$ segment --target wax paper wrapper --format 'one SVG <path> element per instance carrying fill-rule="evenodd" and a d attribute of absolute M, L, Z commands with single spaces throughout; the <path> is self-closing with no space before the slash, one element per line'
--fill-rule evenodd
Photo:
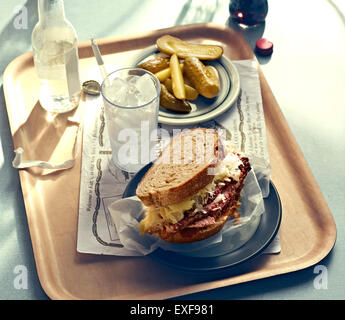
<path fill-rule="evenodd" d="M 192 243 L 180 244 L 168 243 L 154 235 L 141 235 L 139 231 L 139 221 L 144 218 L 145 212 L 145 208 L 136 196 L 115 201 L 108 208 L 113 219 L 122 245 L 128 250 L 137 252 L 138 254 L 147 255 L 159 247 L 166 250 L 178 252 L 194 256 L 217 256 L 236 249 L 248 241 L 255 232 L 260 221 L 260 217 L 264 210 L 264 204 L 261 190 L 253 170 L 251 170 L 246 177 L 242 191 L 240 200 L 242 204 L 239 210 L 240 214 L 240 218 L 236 220 L 236 225 L 233 219 L 229 219 L 220 232 L 210 238 Z"/>

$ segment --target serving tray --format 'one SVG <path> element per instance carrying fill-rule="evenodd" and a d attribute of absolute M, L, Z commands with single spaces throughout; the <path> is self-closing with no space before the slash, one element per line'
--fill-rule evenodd
<path fill-rule="evenodd" d="M 268 145 L 272 170 L 272 179 L 280 194 L 283 212 L 280 230 L 281 252 L 276 255 L 262 255 L 256 258 L 244 268 L 235 272 L 206 275 L 187 274 L 154 261 L 147 257 L 119 257 L 81 254 L 76 251 L 81 161 L 81 151 L 78 152 L 75 167 L 61 172 L 35 168 L 19 171 L 22 190 L 38 274 L 42 287 L 51 299 L 164 299 L 296 271 L 316 264 L 328 254 L 334 245 L 336 234 L 335 224 L 326 202 L 260 68 L 259 73 L 266 123 Z M 33 65 L 32 53 L 28 52 L 13 60 L 5 71 L 3 79 L 5 97 L 14 147 L 24 147 L 26 159 L 37 159 L 55 162 L 60 162 L 71 156 L 77 127 L 67 119 L 75 113 L 74 111 L 51 119 L 38 103 L 38 81 Z M 169 28 L 123 37 L 102 39 L 97 41 L 107 65 L 120 65 L 132 54 L 137 54 L 139 50 L 154 44 L 157 37 L 169 34 L 188 40 L 213 42 L 225 46 L 224 54 L 232 60 L 253 59 L 254 54 L 246 40 L 232 29 L 214 24 L 196 24 Z M 89 42 L 79 44 L 79 51 L 82 82 L 89 79 L 93 72 L 99 72 Z M 85 106 L 83 100 L 76 113 Z"/>

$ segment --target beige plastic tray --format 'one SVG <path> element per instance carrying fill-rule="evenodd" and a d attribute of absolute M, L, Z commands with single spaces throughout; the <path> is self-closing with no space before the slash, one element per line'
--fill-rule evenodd
<path fill-rule="evenodd" d="M 264 255 L 257 258 L 244 269 L 242 273 L 234 275 L 186 276 L 181 272 L 159 264 L 146 257 L 117 257 L 80 254 L 76 251 L 81 152 L 79 152 L 76 164 L 71 170 L 51 173 L 47 170 L 35 169 L 21 170 L 19 173 L 38 274 L 42 287 L 51 299 L 162 299 L 254 280 L 299 270 L 317 263 L 329 253 L 335 243 L 336 231 L 334 220 L 304 157 L 292 134 L 261 70 L 259 71 L 267 129 L 268 144 L 272 170 L 273 181 L 279 192 L 282 202 L 283 214 L 280 231 L 281 253 L 276 255 Z M 11 62 L 4 73 L 4 89 L 9 120 L 15 148 L 23 146 L 26 158 L 56 161 L 61 161 L 70 155 L 64 152 L 72 149 L 77 127 L 66 120 L 73 112 L 50 120 L 38 102 L 38 81 L 33 66 L 32 52 L 20 56 Z M 110 38 L 97 41 L 107 64 L 117 64 L 134 52 L 155 43 L 156 38 L 164 34 L 170 34 L 186 39 L 219 43 L 225 47 L 225 55 L 234 60 L 254 58 L 254 54 L 243 37 L 229 28 L 212 24 L 197 24 L 154 31 L 121 38 Z M 90 69 L 98 70 L 89 42 L 80 44 L 79 52 L 81 61 L 82 80 L 87 80 Z"/>

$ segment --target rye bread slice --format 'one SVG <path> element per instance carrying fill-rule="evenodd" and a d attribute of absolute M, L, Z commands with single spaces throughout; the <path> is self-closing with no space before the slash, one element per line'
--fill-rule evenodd
<path fill-rule="evenodd" d="M 216 131 L 212 129 L 200 128 L 196 128 L 190 130 L 184 131 L 172 138 L 169 144 L 163 151 L 161 155 L 147 172 L 137 187 L 136 194 L 146 206 L 166 206 L 178 203 L 191 197 L 207 185 L 213 180 L 214 174 L 212 168 L 216 167 L 219 161 L 221 161 L 225 156 L 223 147 Z"/>

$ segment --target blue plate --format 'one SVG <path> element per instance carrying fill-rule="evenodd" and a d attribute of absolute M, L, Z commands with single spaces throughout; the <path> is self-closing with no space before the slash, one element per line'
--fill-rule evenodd
<path fill-rule="evenodd" d="M 177 252 L 167 251 L 160 248 L 157 249 L 149 255 L 153 259 L 171 267 L 186 271 L 203 273 L 202 272 L 233 270 L 238 267 L 241 267 L 244 262 L 247 262 L 257 256 L 265 250 L 274 238 L 279 229 L 281 221 L 282 211 L 280 198 L 276 188 L 271 181 L 270 186 L 270 192 L 268 197 L 264 199 L 265 211 L 262 215 L 258 228 L 252 237 L 242 246 L 236 250 L 219 256 L 211 257 L 194 257 L 183 255 Z M 137 186 L 153 163 L 149 163 L 138 172 L 132 179 L 127 186 L 123 195 L 124 198 L 135 195 Z"/>

